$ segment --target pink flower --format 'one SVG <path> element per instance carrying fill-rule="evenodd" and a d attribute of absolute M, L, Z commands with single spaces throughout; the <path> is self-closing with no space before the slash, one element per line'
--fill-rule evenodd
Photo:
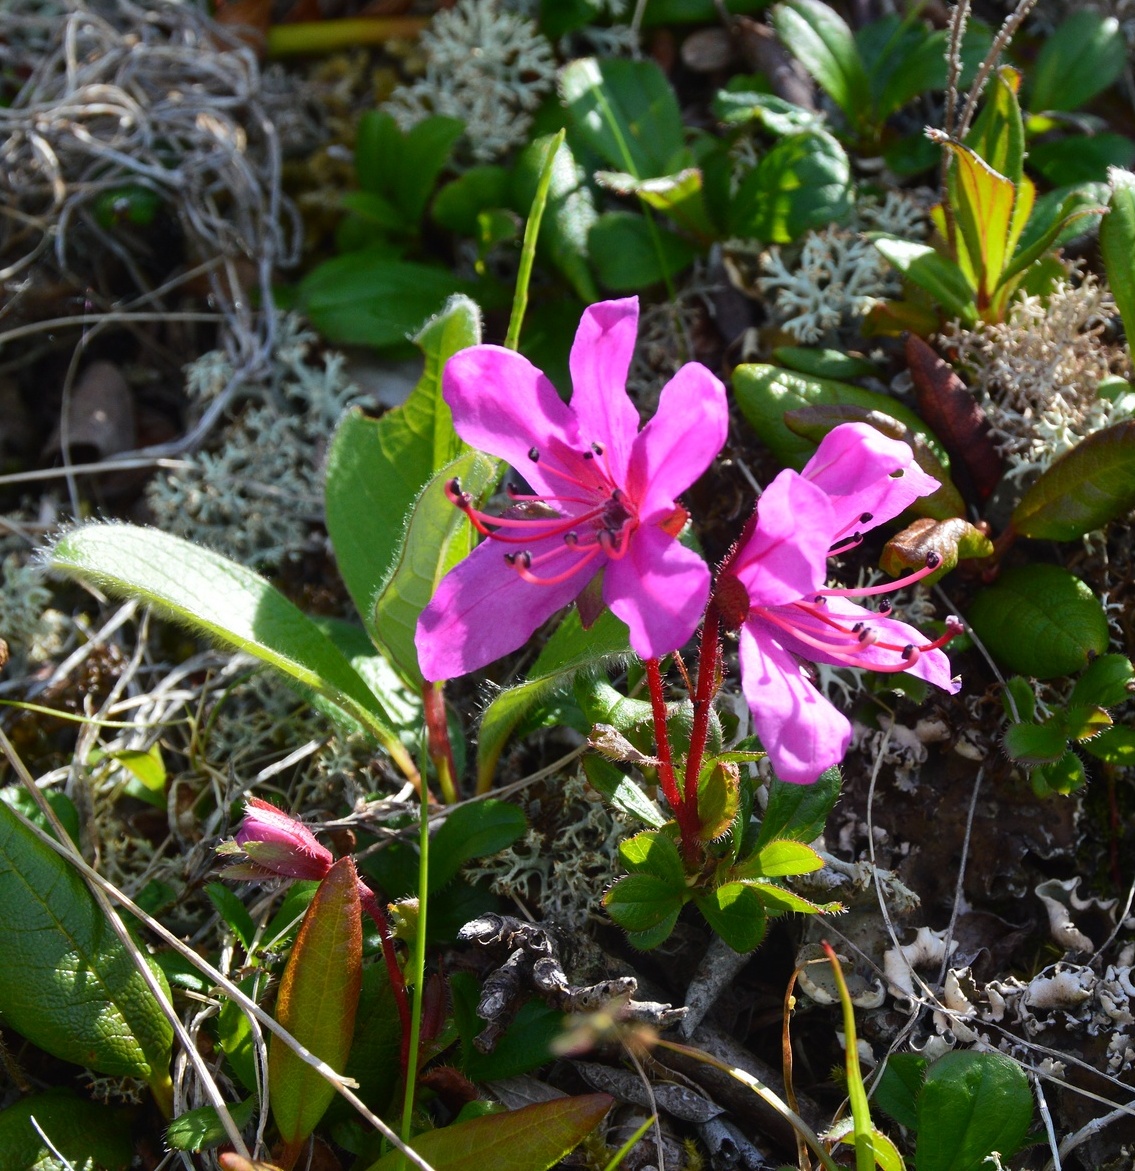
<path fill-rule="evenodd" d="M 888 593 L 923 578 L 938 565 L 936 557 L 905 579 L 861 590 L 824 589 L 828 554 L 858 543 L 860 533 L 896 516 L 918 498 L 935 490 L 939 483 L 918 468 L 907 444 L 887 438 L 865 424 L 844 424 L 830 432 L 802 472 L 783 471 L 760 496 L 758 508 L 719 579 L 716 598 L 727 625 L 740 628 L 742 687 L 753 714 L 755 728 L 779 778 L 793 783 L 810 783 L 845 755 L 852 731 L 848 720 L 812 685 L 801 663 L 805 661 L 911 673 L 951 693 L 960 689 L 940 648 L 957 630 L 930 644 L 914 628 L 854 603 L 851 598 Z"/>
<path fill-rule="evenodd" d="M 487 539 L 445 577 L 417 624 L 416 645 L 423 676 L 435 680 L 468 673 L 521 646 L 546 619 L 573 600 L 602 572 L 602 601 L 629 627 L 631 647 L 643 658 L 656 658 L 684 644 L 694 632 L 709 596 L 710 574 L 702 559 L 675 540 L 688 515 L 676 501 L 718 454 L 728 431 L 724 386 L 704 367 L 693 362 L 682 367 L 663 390 L 656 415 L 642 428 L 625 388 L 637 330 L 637 298 L 595 304 L 584 312 L 570 355 L 573 395 L 565 405 L 546 376 L 516 352 L 491 345 L 473 346 L 449 359 L 442 386 L 457 432 L 470 445 L 509 461 L 531 486 L 531 494 L 509 487 L 514 506 L 498 517 L 479 512 L 455 482 L 449 495 Z"/>
<path fill-rule="evenodd" d="M 303 824 L 269 803 L 250 796 L 246 802 L 245 815 L 233 842 L 222 843 L 217 852 L 224 854 L 245 854 L 248 860 L 228 867 L 223 872 L 226 877 L 252 880 L 278 878 L 321 880 L 333 864 L 334 857 Z"/>

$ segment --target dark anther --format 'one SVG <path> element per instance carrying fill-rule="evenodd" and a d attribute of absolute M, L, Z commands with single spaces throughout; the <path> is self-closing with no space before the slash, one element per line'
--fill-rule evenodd
<path fill-rule="evenodd" d="M 446 492 L 452 496 L 458 497 L 462 494 L 459 477 L 454 477 L 446 483 Z"/>
<path fill-rule="evenodd" d="M 536 462 L 539 460 L 539 451 L 537 447 L 533 445 L 528 452 L 528 457 L 531 461 Z"/>
<path fill-rule="evenodd" d="M 578 533 L 574 530 L 570 530 L 564 534 L 564 543 L 569 546 L 574 547 L 578 542 Z"/>
<path fill-rule="evenodd" d="M 592 460 L 594 457 L 594 453 L 591 451 L 587 451 L 583 453 L 583 459 L 588 460 Z"/>
<path fill-rule="evenodd" d="M 883 603 L 878 609 L 878 613 L 883 616 L 889 615 L 893 609 L 893 603 L 888 600 Z"/>
<path fill-rule="evenodd" d="M 503 555 L 506 562 L 509 566 L 515 566 L 517 555 L 516 553 L 507 553 Z"/>
<path fill-rule="evenodd" d="M 864 644 L 870 635 L 870 631 L 868 628 L 864 628 L 858 632 L 858 641 Z"/>
<path fill-rule="evenodd" d="M 522 551 L 516 554 L 516 561 L 522 568 L 526 570 L 530 569 L 532 561 L 532 556 L 530 552 L 526 551 Z"/>
<path fill-rule="evenodd" d="M 871 522 L 873 518 L 873 514 L 869 512 L 865 512 L 860 515 L 859 519 L 861 524 L 867 524 Z"/>
<path fill-rule="evenodd" d="M 610 499 L 614 502 L 619 503 L 624 499 L 624 493 L 622 489 L 618 488 L 614 488 L 611 493 Z"/>
<path fill-rule="evenodd" d="M 817 605 L 821 605 L 825 604 L 825 598 L 821 595 L 816 595 L 813 599 L 813 604 Z"/>
<path fill-rule="evenodd" d="M 937 552 L 931 551 L 927 554 L 925 563 L 927 568 L 932 569 L 936 568 L 941 563 L 941 557 Z"/>
<path fill-rule="evenodd" d="M 852 628 L 852 632 L 857 634 L 864 629 L 864 622 L 857 622 Z"/>
<path fill-rule="evenodd" d="M 905 660 L 911 659 L 915 657 L 915 648 L 912 644 L 908 644 L 902 648 L 901 656 Z"/>
<path fill-rule="evenodd" d="M 591 444 L 591 449 L 594 454 L 600 456 L 604 455 L 604 446 L 596 441 Z"/>
<path fill-rule="evenodd" d="M 505 487 L 505 492 L 511 499 L 521 494 L 521 486 L 515 482 L 509 481 Z"/>

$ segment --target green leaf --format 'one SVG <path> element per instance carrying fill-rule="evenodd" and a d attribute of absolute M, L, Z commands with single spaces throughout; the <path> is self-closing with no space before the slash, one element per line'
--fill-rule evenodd
<path fill-rule="evenodd" d="M 976 321 L 973 286 L 956 263 L 927 245 L 882 234 L 870 233 L 868 237 L 882 255 L 908 280 L 931 295 L 948 316 L 956 316 L 968 325 Z"/>
<path fill-rule="evenodd" d="M 813 841 L 823 833 L 827 819 L 839 796 L 841 779 L 838 767 L 834 766 L 822 772 L 812 785 L 791 784 L 775 778 L 770 784 L 768 801 L 755 845 L 758 851 L 776 840 L 787 838 L 807 843 Z"/>
<path fill-rule="evenodd" d="M 842 912 L 844 908 L 839 902 L 831 902 L 820 904 L 811 901 L 783 887 L 764 882 L 749 884 L 756 893 L 767 915 L 771 917 L 786 913 L 814 914 L 818 913 L 831 914 Z"/>
<path fill-rule="evenodd" d="M 460 235 L 474 237 L 478 235 L 478 216 L 485 211 L 508 207 L 509 201 L 510 170 L 498 165 L 474 166 L 440 188 L 431 205 L 430 216 L 437 224 Z"/>
<path fill-rule="evenodd" d="M 231 1141 L 215 1107 L 207 1104 L 180 1115 L 166 1128 L 166 1140 L 172 1149 L 197 1153 Z M 229 1112 L 238 1129 L 242 1129 L 250 1123 L 257 1114 L 257 1100 L 252 1096 L 240 1102 L 228 1106 Z"/>
<path fill-rule="evenodd" d="M 810 376 L 770 365 L 742 364 L 733 371 L 733 391 L 740 410 L 762 441 L 783 465 L 800 469 L 815 451 L 816 443 L 798 434 L 785 423 L 785 412 L 812 406 L 852 405 L 890 416 L 926 438 L 926 425 L 916 414 L 895 398 L 848 383 Z M 930 445 L 940 461 L 944 453 L 935 442 Z"/>
<path fill-rule="evenodd" d="M 1054 762 L 1036 766 L 1029 775 L 1034 792 L 1039 796 L 1047 796 L 1053 794 L 1067 795 L 1081 788 L 1086 782 L 1086 775 L 1082 761 L 1074 751 L 1068 749 L 1060 759 Z"/>
<path fill-rule="evenodd" d="M 834 10 L 819 0 L 787 0 L 773 8 L 772 20 L 780 42 L 796 57 L 824 91 L 843 112 L 852 126 L 859 126 L 870 114 L 871 96 L 866 71 L 850 28 Z"/>
<path fill-rule="evenodd" d="M 1110 167 L 1129 169 L 1135 161 L 1135 141 L 1123 135 L 1106 132 L 1092 135 L 1076 134 L 1044 142 L 1030 144 L 1028 160 L 1030 168 L 1055 188 L 1064 188 L 1093 182 L 1106 183 Z"/>
<path fill-rule="evenodd" d="M 1128 342 L 1129 354 L 1135 350 L 1135 286 L 1135 176 L 1128 172 L 1118 172 L 1113 175 L 1113 188 L 1108 204 L 1108 213 L 1102 221 L 1099 232 L 1099 242 L 1108 282 L 1120 312 Z"/>
<path fill-rule="evenodd" d="M 349 855 L 336 862 L 325 876 L 306 912 L 282 978 L 276 1002 L 275 1019 L 305 1047 L 337 1071 L 342 1072 L 349 1057 L 362 978 L 362 930 L 357 871 Z M 336 1094 L 332 1085 L 273 1033 L 269 1041 L 269 1091 L 273 1117 L 283 1139 L 293 1145 L 308 1137 Z"/>
<path fill-rule="evenodd" d="M 752 236 L 766 243 L 790 243 L 811 229 L 817 229 L 845 218 L 853 206 L 850 164 L 844 149 L 834 137 L 824 131 L 809 131 L 784 137 L 742 181 L 733 204 L 733 233 Z"/>
<path fill-rule="evenodd" d="M 1029 73 L 1029 108 L 1035 111 L 1074 111 L 1122 77 L 1127 58 L 1126 41 L 1116 18 L 1088 10 L 1073 12 L 1053 34 L 1042 41 L 1041 50 Z"/>
<path fill-rule="evenodd" d="M 714 756 L 705 761 L 700 772 L 697 794 L 697 805 L 699 821 L 699 835 L 703 841 L 712 841 L 721 837 L 732 827 L 740 807 L 740 786 L 739 771 L 735 763 Z"/>
<path fill-rule="evenodd" d="M 127 1171 L 134 1156 L 129 1111 L 84 1099 L 66 1090 L 54 1089 L 24 1097 L 0 1112 L 0 1171 Z M 37 1132 L 36 1125 L 47 1139 Z"/>
<path fill-rule="evenodd" d="M 917 1100 L 921 1091 L 928 1062 L 926 1058 L 916 1053 L 900 1053 L 889 1056 L 884 1072 L 877 1082 L 872 1096 L 876 1104 L 900 1125 L 911 1131 L 917 1130 Z"/>
<path fill-rule="evenodd" d="M 623 172 L 597 172 L 595 178 L 600 185 L 621 195 L 636 195 L 643 204 L 665 214 L 684 230 L 703 240 L 709 240 L 716 235 L 703 199 L 702 172 L 697 167 L 687 167 L 676 174 L 642 179 Z"/>
<path fill-rule="evenodd" d="M 456 477 L 475 500 L 487 493 L 499 475 L 498 462 L 477 452 L 467 452 L 441 469 L 422 490 L 409 515 L 402 545 L 391 571 L 373 603 L 373 623 L 380 643 L 388 651 L 393 663 L 407 679 L 422 683 L 414 640 L 417 622 L 445 573 L 471 551 L 473 531 L 464 514 L 446 497 L 446 484 Z"/>
<path fill-rule="evenodd" d="M 372 420 L 356 408 L 345 414 L 331 441 L 325 484 L 326 521 L 341 575 L 372 638 L 378 635 L 373 622 L 372 601 L 389 571 L 403 536 L 405 519 L 420 491 L 433 474 L 465 449 L 453 429 L 451 412 L 441 396 L 442 372 L 450 356 L 481 341 L 480 312 L 475 302 L 457 295 L 447 302 L 443 310 L 423 327 L 414 340 L 426 358 L 422 376 L 405 403 Z"/>
<path fill-rule="evenodd" d="M 1006 715 L 1012 720 L 1018 722 L 1028 722 L 1034 719 L 1036 711 L 1036 696 L 1032 684 L 1026 679 L 1020 676 L 1012 676 L 1005 681 L 1005 693 L 1001 696 Z M 1013 702 L 1009 702 L 1010 695 Z"/>
<path fill-rule="evenodd" d="M 26 827 L 7 803 L 0 802 L 0 953 L 0 1014 L 5 1024 L 48 1053 L 113 1077 L 136 1077 L 147 1081 L 160 1093 L 167 1084 L 173 1027 L 77 871 Z M 158 965 L 146 959 L 168 998 L 168 987 Z"/>
<path fill-rule="evenodd" d="M 1126 514 L 1135 506 L 1135 421 L 1125 421 L 1094 432 L 1060 457 L 1031 485 L 1013 511 L 1012 524 L 1018 533 L 1031 538 L 1055 540 L 1073 540 Z"/>
<path fill-rule="evenodd" d="M 1082 747 L 1090 754 L 1103 762 L 1120 767 L 1135 767 L 1135 728 L 1128 726 L 1114 726 L 1105 730 L 1098 735 L 1083 743 Z"/>
<path fill-rule="evenodd" d="M 715 116 L 728 127 L 755 121 L 772 135 L 783 136 L 809 130 L 824 130 L 826 121 L 821 113 L 797 105 L 775 95 L 757 92 L 724 90 L 717 93 L 712 106 Z"/>
<path fill-rule="evenodd" d="M 1126 656 L 1119 654 L 1104 654 L 1094 659 L 1087 667 L 1077 681 L 1069 698 L 1069 705 L 1093 705 L 1105 708 L 1114 707 L 1128 699 L 1135 690 L 1135 668 Z"/>
<path fill-rule="evenodd" d="M 938 568 L 923 581 L 932 584 L 956 567 L 960 560 L 989 558 L 994 552 L 994 544 L 985 533 L 959 515 L 943 520 L 926 518 L 912 522 L 908 527 L 887 542 L 880 560 L 880 566 L 887 573 L 895 577 L 926 565 L 928 557 L 935 555 L 939 561 Z"/>
<path fill-rule="evenodd" d="M 732 868 L 731 875 L 737 879 L 773 878 L 812 872 L 822 868 L 823 862 L 815 850 L 802 842 L 790 839 L 777 839 L 762 846 L 754 853 Z"/>
<path fill-rule="evenodd" d="M 515 1111 L 479 1117 L 427 1132 L 413 1139 L 409 1145 L 437 1171 L 545 1171 L 561 1160 L 597 1127 L 614 1102 L 607 1094 L 590 1094 L 538 1103 Z M 394 1151 L 370 1166 L 369 1171 L 398 1171 L 404 1164 L 401 1152 Z"/>
<path fill-rule="evenodd" d="M 1024 1143 L 1032 1117 L 1033 1102 L 1028 1080 L 1018 1063 L 1000 1053 L 949 1052 L 931 1064 L 917 1102 L 918 1134 L 915 1162 L 916 1171 L 972 1171 L 980 1166 L 990 1153 L 998 1150 L 1003 1160 L 1009 1160 Z"/>
<path fill-rule="evenodd" d="M 773 349 L 773 358 L 779 364 L 800 373 L 820 378 L 845 381 L 850 379 L 879 376 L 879 370 L 875 363 L 862 357 L 837 350 L 800 346 L 781 346 Z"/>
<path fill-rule="evenodd" d="M 968 617 L 980 639 L 999 662 L 1013 672 L 1042 679 L 1070 675 L 1086 666 L 1092 656 L 1105 652 L 1109 637 L 1106 616 L 1098 599 L 1084 582 L 1055 565 L 1018 565 L 1005 571 L 997 583 L 978 594 L 971 605 Z"/>
<path fill-rule="evenodd" d="M 759 895 L 754 888 L 740 882 L 731 882 L 717 888 L 710 893 L 695 900 L 699 910 L 716 933 L 736 952 L 745 953 L 754 950 L 764 937 L 767 924 L 765 912 Z"/>
<path fill-rule="evenodd" d="M 594 788 L 617 810 L 653 828 L 658 828 L 665 824 L 666 819 L 658 808 L 635 782 L 621 772 L 615 764 L 592 752 L 583 758 L 583 767 L 589 784 Z"/>
<path fill-rule="evenodd" d="M 972 149 L 992 170 L 1001 174 L 1016 188 L 1022 183 L 1025 151 L 1025 137 L 1023 121 L 1017 97 L 1021 74 L 1010 66 L 1003 66 L 993 73 L 989 92 L 982 109 L 966 138 L 966 146 Z"/>
<path fill-rule="evenodd" d="M 1027 767 L 1054 762 L 1060 759 L 1067 750 L 1067 735 L 1062 723 L 1015 723 L 1010 725 L 1004 735 L 1003 746 L 1006 753 L 1011 759 Z"/>
<path fill-rule="evenodd" d="M 652 60 L 580 58 L 569 62 L 559 73 L 559 90 L 575 135 L 614 169 L 625 171 L 639 179 L 665 175 L 684 165 L 684 139 L 683 124 L 676 96 L 660 67 Z"/>
<path fill-rule="evenodd" d="M 402 218 L 403 230 L 415 228 L 421 218 L 437 180 L 464 128 L 460 120 L 440 115 L 427 116 L 405 132 L 400 129 L 391 115 L 383 111 L 369 110 L 360 117 L 355 146 L 355 164 L 360 185 L 364 191 L 386 197 L 396 206 Z"/>
<path fill-rule="evenodd" d="M 628 212 L 608 212 L 599 216 L 592 225 L 588 237 L 588 248 L 600 285 L 616 293 L 645 289 L 679 273 L 689 265 L 699 253 L 699 249 L 687 240 L 646 220 L 643 216 Z"/>
<path fill-rule="evenodd" d="M 1090 705 L 1076 705 L 1067 707 L 1063 713 L 1063 721 L 1068 739 L 1079 743 L 1083 743 L 1093 738 L 1112 725 L 1112 720 L 1109 713 L 1101 707 Z M 1054 715 L 1054 720 L 1060 717 Z"/>
<path fill-rule="evenodd" d="M 232 890 L 222 882 L 210 882 L 203 888 L 214 908 L 231 930 L 246 951 L 252 947 L 256 934 L 256 926 L 248 910 Z"/>
<path fill-rule="evenodd" d="M 250 654 L 330 701 L 373 735 L 407 776 L 417 776 L 413 763 L 386 720 L 381 703 L 330 640 L 301 611 L 258 574 L 211 551 L 156 530 L 121 524 L 88 524 L 62 536 L 49 552 L 50 568 L 96 584 L 114 594 L 139 598 L 166 615 Z"/>
<path fill-rule="evenodd" d="M 504 744 L 522 719 L 543 699 L 570 687 L 577 675 L 614 663 L 629 652 L 627 627 L 609 611 L 604 610 L 589 630 L 584 630 L 577 610 L 572 608 L 565 615 L 560 625 L 545 645 L 525 682 L 498 695 L 484 712 L 479 731 L 477 772 L 479 791 L 489 788 Z"/>
<path fill-rule="evenodd" d="M 643 10 L 643 28 L 653 28 L 663 25 L 696 23 L 705 24 L 717 20 L 723 10 L 734 15 L 755 13 L 765 8 L 769 0 L 681 0 L 650 0 Z"/>
<path fill-rule="evenodd" d="M 429 888 L 431 892 L 439 890 L 455 876 L 464 864 L 476 858 L 491 856 L 503 850 L 524 835 L 528 826 L 524 813 L 518 806 L 502 800 L 489 799 L 454 807 L 434 836 L 430 852 Z"/>
<path fill-rule="evenodd" d="M 650 873 L 633 873 L 618 879 L 603 897 L 603 904 L 614 922 L 632 934 L 631 942 L 643 949 L 656 945 L 668 937 L 685 902 L 685 895 L 676 891 L 671 883 Z M 644 942 L 643 937 L 648 934 L 652 942 Z"/>
<path fill-rule="evenodd" d="M 619 858 L 629 871 L 653 876 L 666 883 L 671 891 L 683 895 L 686 889 L 686 877 L 685 870 L 673 838 L 661 830 L 644 830 L 619 843 Z"/>

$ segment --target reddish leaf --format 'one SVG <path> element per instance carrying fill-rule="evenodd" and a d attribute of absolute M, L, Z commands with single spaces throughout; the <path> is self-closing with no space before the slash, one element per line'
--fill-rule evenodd
<path fill-rule="evenodd" d="M 915 389 L 920 414 L 946 448 L 954 462 L 952 466 L 954 479 L 965 492 L 969 486 L 983 502 L 990 496 L 1002 476 L 1002 462 L 991 439 L 989 422 L 971 393 L 951 367 L 924 341 L 912 332 L 905 337 L 905 350 Z"/>

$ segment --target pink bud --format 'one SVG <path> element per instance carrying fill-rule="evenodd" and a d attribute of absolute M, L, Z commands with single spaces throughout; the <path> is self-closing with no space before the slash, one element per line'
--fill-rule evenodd
<path fill-rule="evenodd" d="M 303 824 L 269 803 L 251 796 L 247 801 L 244 818 L 235 837 L 235 846 L 247 856 L 249 862 L 228 868 L 226 872 L 229 877 L 260 878 L 276 877 L 321 880 L 333 864 L 333 856 Z"/>

